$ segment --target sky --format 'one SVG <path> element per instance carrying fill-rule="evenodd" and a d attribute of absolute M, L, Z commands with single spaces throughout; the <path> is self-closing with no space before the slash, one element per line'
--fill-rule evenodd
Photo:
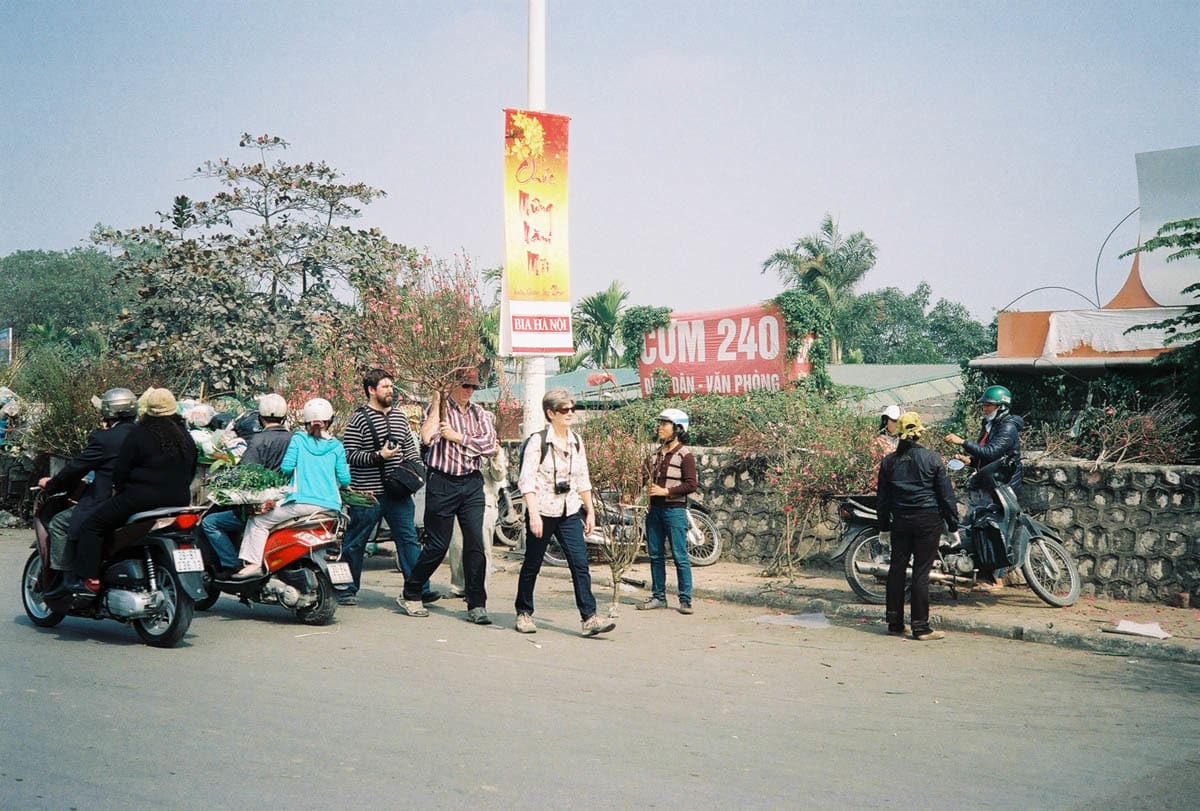
<path fill-rule="evenodd" d="M 1022 297 L 1015 309 L 1087 308 L 1085 298 L 1108 301 L 1126 280 L 1131 260 L 1116 258 L 1138 242 L 1137 215 L 1109 234 L 1138 204 L 1136 153 L 1200 144 L 1200 3 L 1163 0 L 1066 0 L 1062 2 L 894 2 L 548 0 L 546 110 L 570 116 L 570 258 L 573 300 L 621 281 L 633 303 L 694 312 L 770 299 L 783 288 L 761 265 L 774 252 L 817 230 L 828 211 L 846 234 L 861 230 L 876 243 L 879 257 L 857 292 L 896 286 L 909 293 L 924 279 L 938 298 L 961 302 L 983 322 L 1025 292 L 1044 285 L 1071 287 Z M 445 256 L 464 254 L 483 267 L 500 265 L 503 254 L 503 108 L 528 105 L 526 0 L 143 2 L 0 2 L 0 257 L 21 249 L 64 249 L 84 245 L 95 223 L 121 228 L 154 223 L 176 194 L 203 200 L 216 190 L 193 172 L 206 159 L 248 161 L 258 153 L 237 149 L 240 132 L 269 133 L 290 141 L 287 160 L 325 160 L 347 177 L 387 191 L 359 220 L 404 244 Z"/>

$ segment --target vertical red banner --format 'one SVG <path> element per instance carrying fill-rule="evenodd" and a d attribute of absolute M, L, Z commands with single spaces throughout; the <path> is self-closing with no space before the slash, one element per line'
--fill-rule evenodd
<path fill-rule="evenodd" d="M 501 355 L 573 355 L 568 252 L 568 117 L 542 112 L 505 109 L 504 209 L 505 213 L 505 258 L 501 326 Z"/>

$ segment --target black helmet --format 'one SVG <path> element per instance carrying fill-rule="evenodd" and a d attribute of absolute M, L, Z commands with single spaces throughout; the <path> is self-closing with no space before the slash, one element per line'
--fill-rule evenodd
<path fill-rule="evenodd" d="M 127 417 L 131 418 L 136 416 L 137 410 L 137 396 L 130 390 L 126 388 L 113 388 L 104 392 L 99 399 L 99 406 L 102 418 L 108 420 L 118 419 Z"/>

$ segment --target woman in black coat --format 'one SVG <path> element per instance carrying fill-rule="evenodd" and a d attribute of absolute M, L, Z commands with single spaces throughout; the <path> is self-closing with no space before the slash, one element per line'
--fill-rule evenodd
<path fill-rule="evenodd" d="M 913 638 L 920 641 L 942 639 L 945 633 L 929 626 L 929 577 L 944 525 L 952 534 L 958 530 L 957 504 L 942 456 L 918 444 L 925 430 L 916 412 L 905 412 L 898 420 L 899 443 L 896 451 L 882 461 L 879 472 L 876 504 L 881 542 L 891 544 L 891 556 L 886 591 L 886 615 L 889 633 L 900 635 L 904 633 L 904 599 L 908 561 L 912 559 L 911 594 L 911 625 Z"/>
<path fill-rule="evenodd" d="M 178 413 L 175 397 L 167 389 L 148 389 L 139 400 L 142 416 L 123 442 L 113 473 L 114 495 L 99 505 L 80 527 L 72 572 L 65 577 L 63 589 L 89 595 L 95 591 L 85 581 L 99 576 L 104 538 L 135 513 L 157 508 L 189 505 L 190 487 L 197 467 L 197 448 Z"/>

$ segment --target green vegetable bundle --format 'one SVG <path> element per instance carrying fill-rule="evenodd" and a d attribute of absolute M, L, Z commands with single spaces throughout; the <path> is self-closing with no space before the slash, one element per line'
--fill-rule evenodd
<path fill-rule="evenodd" d="M 260 504 L 270 501 L 281 501 L 286 494 L 286 487 L 290 482 L 290 478 L 278 472 L 256 464 L 248 464 L 222 468 L 207 479 L 205 486 L 209 499 L 219 504 Z"/>
<path fill-rule="evenodd" d="M 365 507 L 373 506 L 378 502 L 372 493 L 353 490 L 348 487 L 340 487 L 340 494 L 343 505 Z"/>

